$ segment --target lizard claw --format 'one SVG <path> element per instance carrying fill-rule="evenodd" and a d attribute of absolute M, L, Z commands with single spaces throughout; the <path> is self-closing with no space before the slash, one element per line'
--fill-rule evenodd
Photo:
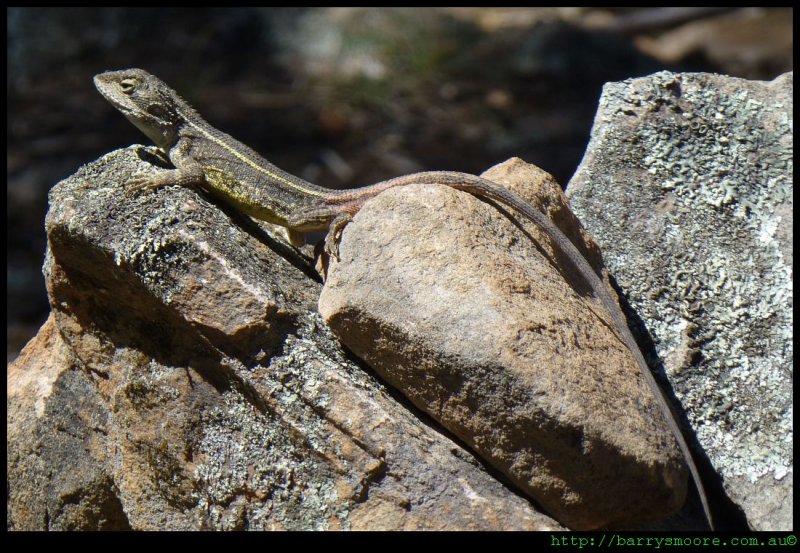
<path fill-rule="evenodd" d="M 180 184 L 172 182 L 171 173 L 163 173 L 155 175 L 143 173 L 139 173 L 130 178 L 126 184 L 125 194 L 130 197 L 144 194 L 156 189 L 173 184 Z"/>
<path fill-rule="evenodd" d="M 132 177 L 126 182 L 125 195 L 129 197 L 137 196 L 147 192 L 155 188 L 152 184 L 151 180 L 148 176 L 142 175 Z"/>
<path fill-rule="evenodd" d="M 335 231 L 332 229 L 326 236 L 324 244 L 324 250 L 326 254 L 330 257 L 334 258 L 338 261 L 340 260 L 339 253 L 339 243 L 341 236 L 341 230 Z"/>

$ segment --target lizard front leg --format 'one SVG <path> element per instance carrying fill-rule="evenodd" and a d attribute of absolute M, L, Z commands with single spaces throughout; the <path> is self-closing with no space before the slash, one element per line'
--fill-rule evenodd
<path fill-rule="evenodd" d="M 156 175 L 135 176 L 128 181 L 129 189 L 125 192 L 129 195 L 136 194 L 167 186 L 175 185 L 188 187 L 205 184 L 206 180 L 203 170 L 202 165 L 192 158 L 185 150 L 184 144 L 178 142 L 167 154 L 169 159 L 175 168 L 165 170 Z"/>

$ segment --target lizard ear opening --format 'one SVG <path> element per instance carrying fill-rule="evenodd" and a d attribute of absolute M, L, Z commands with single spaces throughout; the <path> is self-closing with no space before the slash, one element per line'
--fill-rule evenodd
<path fill-rule="evenodd" d="M 146 109 L 147 112 L 152 115 L 160 121 L 164 121 L 169 120 L 169 111 L 162 106 L 158 104 L 149 104 Z"/>

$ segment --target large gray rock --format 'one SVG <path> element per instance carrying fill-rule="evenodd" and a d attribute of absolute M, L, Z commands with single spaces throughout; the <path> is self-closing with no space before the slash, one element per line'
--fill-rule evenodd
<path fill-rule="evenodd" d="M 600 244 L 610 270 L 652 338 L 666 375 L 705 453 L 724 480 L 725 492 L 742 508 L 753 528 L 764 530 L 792 530 L 792 444 L 792 296 L 793 74 L 787 74 L 767 83 L 707 74 L 662 74 L 606 85 L 584 160 L 567 188 L 574 211 Z"/>

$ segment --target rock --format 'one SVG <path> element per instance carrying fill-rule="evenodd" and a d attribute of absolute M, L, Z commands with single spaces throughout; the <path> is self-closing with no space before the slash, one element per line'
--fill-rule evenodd
<path fill-rule="evenodd" d="M 615 336 L 609 316 L 535 225 L 525 225 L 523 232 L 491 204 L 444 186 L 409 186 L 388 190 L 365 205 L 345 229 L 340 243 L 340 262 L 332 262 L 318 307 L 333 331 L 352 350 L 415 404 L 472 448 L 559 521 L 573 529 L 623 526 L 667 516 L 682 505 L 686 492 L 686 473 L 680 452 L 630 352 Z M 596 247 L 584 238 L 558 185 L 546 173 L 517 159 L 488 170 L 484 177 L 528 195 L 535 206 L 549 215 L 597 266 L 599 259 Z"/>
<path fill-rule="evenodd" d="M 14 364 L 9 367 L 7 378 L 7 450 L 9 485 L 8 518 L 11 529 L 131 530 L 104 461 L 95 456 L 87 456 L 86 449 L 108 456 L 110 442 L 107 438 L 108 422 L 111 414 L 95 389 L 76 371 L 70 371 L 71 360 L 69 350 L 58 331 L 53 314 L 26 347 Z M 51 509 L 55 497 L 59 505 L 57 509 Z"/>
<path fill-rule="evenodd" d="M 723 479 L 725 492 L 744 512 L 751 527 L 760 530 L 792 530 L 792 434 L 792 307 L 793 75 L 789 73 L 767 83 L 709 74 L 661 74 L 606 85 L 586 156 L 567 189 L 574 210 L 601 245 L 608 264 L 625 296 L 646 326 L 665 372 L 707 457 Z"/>
<path fill-rule="evenodd" d="M 345 353 L 315 311 L 320 286 L 307 260 L 244 217 L 231 218 L 194 191 L 172 186 L 143 196 L 127 197 L 121 185 L 134 174 L 160 170 L 142 160 L 152 158 L 149 150 L 136 146 L 107 155 L 52 188 L 47 223 L 49 246 L 45 268 L 52 316 L 7 371 L 7 505 L 9 530 L 125 529 L 144 530 L 237 529 L 341 529 L 558 530 L 563 528 L 490 474 L 466 449 L 433 427 L 429 421 Z"/>

